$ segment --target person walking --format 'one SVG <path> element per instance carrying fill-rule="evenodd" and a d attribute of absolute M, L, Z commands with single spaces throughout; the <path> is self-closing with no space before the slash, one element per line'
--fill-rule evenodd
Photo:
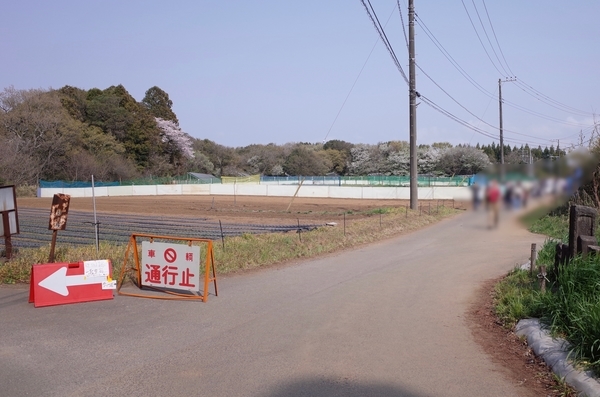
<path fill-rule="evenodd" d="M 486 200 L 488 204 L 489 218 L 489 228 L 497 227 L 499 222 L 499 213 L 500 199 L 501 193 L 498 184 L 495 180 L 491 180 L 489 184 L 486 194 Z"/>

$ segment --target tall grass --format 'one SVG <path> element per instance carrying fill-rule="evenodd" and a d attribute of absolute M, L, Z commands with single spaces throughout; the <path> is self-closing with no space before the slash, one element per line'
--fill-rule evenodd
<path fill-rule="evenodd" d="M 578 257 L 565 266 L 561 266 L 553 289 L 547 293 L 539 295 L 539 306 L 543 308 L 541 315 L 542 322 L 547 325 L 554 334 L 565 336 L 573 346 L 573 358 L 589 365 L 596 373 L 600 373 L 600 258 L 590 256 L 586 259 Z"/>
<path fill-rule="evenodd" d="M 506 327 L 511 328 L 515 325 L 518 320 L 522 318 L 533 317 L 540 313 L 539 300 L 539 290 L 537 287 L 537 278 L 527 271 L 517 268 L 512 271 L 500 282 L 496 284 L 494 288 L 495 302 L 495 310 L 498 317 Z"/>
<path fill-rule="evenodd" d="M 495 306 L 497 315 L 509 326 L 513 326 L 519 319 L 527 317 L 539 317 L 544 325 L 548 327 L 554 335 L 564 337 L 572 344 L 572 358 L 600 374 L 600 258 L 590 255 L 586 260 L 579 256 L 573 259 L 566 265 L 561 265 L 556 276 L 550 271 L 550 281 L 546 292 L 539 291 L 537 276 L 531 276 L 529 271 L 517 270 L 512 272 L 495 287 Z M 549 237 L 538 252 L 537 266 L 545 265 L 548 270 L 553 269 L 556 244 L 561 241 L 566 242 L 568 238 L 568 218 L 564 216 L 544 216 L 532 224 L 531 231 L 547 234 Z"/>

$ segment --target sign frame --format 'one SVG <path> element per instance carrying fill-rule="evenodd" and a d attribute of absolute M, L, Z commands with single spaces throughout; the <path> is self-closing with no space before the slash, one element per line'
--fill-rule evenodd
<path fill-rule="evenodd" d="M 18 218 L 18 212 L 15 187 L 14 185 L 7 185 L 3 186 L 0 186 L 0 214 L 2 214 L 2 221 L 0 225 L 0 237 L 10 237 L 12 234 L 20 234 Z M 8 228 L 6 224 L 5 217 L 8 221 Z M 6 232 L 8 229 L 8 235 Z"/>
<path fill-rule="evenodd" d="M 207 303 L 209 293 L 209 285 L 213 283 L 214 295 L 218 297 L 217 280 L 214 259 L 213 241 L 209 239 L 168 236 L 164 236 L 134 233 L 130 237 L 124 258 L 124 262 L 117 281 L 117 291 L 118 295 L 146 298 L 170 300 L 200 300 Z M 201 292 L 186 290 L 185 293 L 173 291 L 171 287 L 167 288 L 141 284 L 143 269 L 140 262 L 140 255 L 138 239 L 149 239 L 151 243 L 155 239 L 163 241 L 178 241 L 187 242 L 187 245 L 191 247 L 194 243 L 207 244 L 204 252 L 205 258 L 204 262 L 203 277 L 201 274 L 200 263 L 198 263 L 198 272 L 202 278 L 199 284 L 204 283 Z M 121 290 L 126 275 L 141 290 L 148 289 L 165 293 L 167 296 L 153 295 L 137 293 L 125 292 Z M 133 264 L 128 263 L 131 256 L 133 256 Z"/>

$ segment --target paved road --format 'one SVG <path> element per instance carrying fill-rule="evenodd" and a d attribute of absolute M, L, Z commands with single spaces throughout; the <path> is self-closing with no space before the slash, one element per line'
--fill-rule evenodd
<path fill-rule="evenodd" d="M 488 231 L 481 218 L 466 214 L 423 230 L 377 244 L 315 260 L 220 280 L 220 297 L 211 297 L 208 302 L 173 302 L 123 297 L 108 301 L 34 309 L 27 301 L 27 291 L 18 288 L 0 287 L 0 396 L 258 396 L 262 397 L 305 396 L 398 396 L 413 397 L 438 396 L 530 396 L 530 392 L 512 382 L 502 367 L 494 363 L 474 341 L 464 315 L 482 281 L 501 275 L 528 258 L 531 243 L 544 241 L 506 220 L 498 230 Z"/>

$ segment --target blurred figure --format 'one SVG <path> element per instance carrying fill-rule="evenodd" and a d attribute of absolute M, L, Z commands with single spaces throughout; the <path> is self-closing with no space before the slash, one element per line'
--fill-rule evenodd
<path fill-rule="evenodd" d="M 473 210 L 477 211 L 481 203 L 481 186 L 476 182 L 474 182 L 471 186 L 471 188 L 473 196 L 472 204 L 473 206 Z"/>
<path fill-rule="evenodd" d="M 497 182 L 495 180 L 491 180 L 487 188 L 486 195 L 486 201 L 488 209 L 489 215 L 489 228 L 497 227 L 499 222 L 499 210 L 501 195 L 500 189 Z"/>

